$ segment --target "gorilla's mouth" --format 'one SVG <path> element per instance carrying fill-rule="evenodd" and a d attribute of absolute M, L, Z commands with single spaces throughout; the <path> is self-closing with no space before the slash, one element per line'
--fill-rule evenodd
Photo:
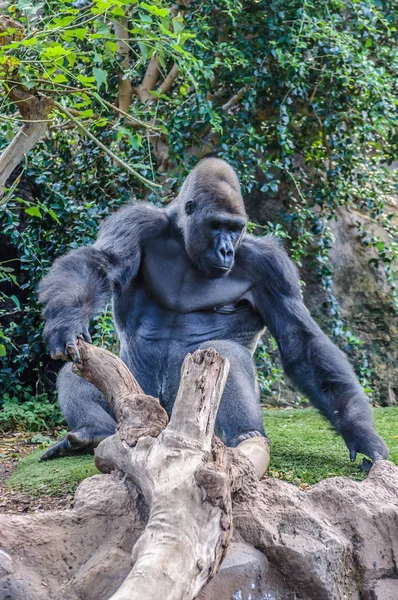
<path fill-rule="evenodd" d="M 208 264 L 210 267 L 218 270 L 226 272 L 226 271 L 230 270 L 231 267 L 229 266 L 223 266 L 209 261 Z"/>
<path fill-rule="evenodd" d="M 232 263 L 230 266 L 221 265 L 210 261 L 206 261 L 206 266 L 207 268 L 205 270 L 214 276 L 220 276 L 224 275 L 230 271 L 232 267 Z"/>

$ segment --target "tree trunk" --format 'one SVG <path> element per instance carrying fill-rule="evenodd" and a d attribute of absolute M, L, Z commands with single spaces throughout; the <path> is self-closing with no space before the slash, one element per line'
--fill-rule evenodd
<path fill-rule="evenodd" d="M 47 130 L 49 121 L 48 116 L 54 106 L 53 100 L 34 91 L 30 91 L 26 89 L 21 85 L 13 85 L 8 92 L 9 99 L 17 104 L 20 114 L 25 121 L 12 141 L 3 151 L 0 155 L 0 198 L 3 194 L 5 185 L 7 180 L 13 171 L 19 164 L 23 158 L 34 146 Z"/>
<path fill-rule="evenodd" d="M 227 450 L 221 442 L 212 441 L 216 417 L 229 369 L 229 363 L 212 349 L 199 350 L 185 358 L 179 389 L 169 424 L 166 413 L 155 398 L 145 395 L 123 362 L 107 351 L 79 341 L 79 346 L 82 362 L 74 365 L 74 371 L 96 385 L 108 399 L 118 419 L 118 430 L 115 435 L 104 440 L 96 450 L 96 465 L 103 472 L 120 471 L 138 486 L 149 509 L 149 518 L 145 530 L 134 547 L 133 554 L 134 566 L 118 591 L 112 596 L 112 600 L 141 600 L 146 597 L 155 600 L 192 600 L 219 568 L 232 534 L 231 488 Z"/>

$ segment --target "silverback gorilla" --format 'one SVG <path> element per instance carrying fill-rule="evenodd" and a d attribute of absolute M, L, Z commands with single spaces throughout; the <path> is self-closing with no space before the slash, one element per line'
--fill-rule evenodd
<path fill-rule="evenodd" d="M 375 431 L 368 401 L 344 355 L 320 330 L 303 303 L 296 269 L 274 236 L 257 238 L 245 233 L 247 218 L 238 179 L 233 169 L 222 160 L 209 158 L 199 163 L 186 179 L 178 197 L 165 210 L 143 202 L 128 205 L 106 220 L 94 245 L 78 249 L 57 260 L 39 288 L 45 322 L 44 336 L 53 358 L 80 360 L 75 342 L 79 335 L 89 342 L 89 319 L 101 310 L 112 296 L 115 323 L 120 341 L 120 355 L 146 393 L 158 398 L 170 415 L 179 384 L 180 370 L 185 354 L 199 348 L 213 347 L 230 361 L 231 368 L 217 418 L 217 426 L 229 446 L 236 446 L 246 440 L 265 436 L 252 357 L 258 340 L 266 326 L 277 341 L 285 372 L 344 438 L 352 461 L 359 451 L 374 461 L 387 457 L 386 447 Z M 42 455 L 43 460 L 92 450 L 103 439 L 115 432 L 115 418 L 105 399 L 94 386 L 72 373 L 70 363 L 62 368 L 58 379 L 59 403 L 72 432 Z"/>

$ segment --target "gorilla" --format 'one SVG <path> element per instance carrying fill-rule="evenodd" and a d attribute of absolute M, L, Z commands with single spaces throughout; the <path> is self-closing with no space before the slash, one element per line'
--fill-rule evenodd
<path fill-rule="evenodd" d="M 179 384 L 181 365 L 186 354 L 200 348 L 212 347 L 229 359 L 231 367 L 217 417 L 217 428 L 228 446 L 235 447 L 251 439 L 266 438 L 255 377 L 253 354 L 260 336 L 266 327 L 277 341 L 284 370 L 298 388 L 321 412 L 344 439 L 353 461 L 360 452 L 375 461 L 387 457 L 387 449 L 375 430 L 368 401 L 345 356 L 317 326 L 303 303 L 297 271 L 278 241 L 271 234 L 260 239 L 246 233 L 247 218 L 237 175 L 229 165 L 220 159 L 209 158 L 200 162 L 187 177 L 177 198 L 166 208 L 158 208 L 148 203 L 134 203 L 126 206 L 104 221 L 97 240 L 92 246 L 80 248 L 57 260 L 40 285 L 39 294 L 45 321 L 44 336 L 52 357 L 80 361 L 76 341 L 79 336 L 90 342 L 89 320 L 112 299 L 114 319 L 120 343 L 120 355 L 146 393 L 158 398 L 170 415 Z M 58 378 L 59 403 L 71 431 L 67 436 L 44 453 L 41 460 L 90 451 L 102 440 L 115 432 L 115 417 L 105 398 L 93 385 L 73 374 L 70 363 L 63 367 Z"/>

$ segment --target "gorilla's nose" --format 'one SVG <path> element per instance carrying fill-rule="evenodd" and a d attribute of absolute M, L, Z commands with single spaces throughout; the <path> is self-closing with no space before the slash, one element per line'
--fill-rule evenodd
<path fill-rule="evenodd" d="M 233 248 L 228 244 L 222 243 L 217 250 L 217 257 L 221 264 L 228 266 L 231 264 L 234 255 Z"/>

